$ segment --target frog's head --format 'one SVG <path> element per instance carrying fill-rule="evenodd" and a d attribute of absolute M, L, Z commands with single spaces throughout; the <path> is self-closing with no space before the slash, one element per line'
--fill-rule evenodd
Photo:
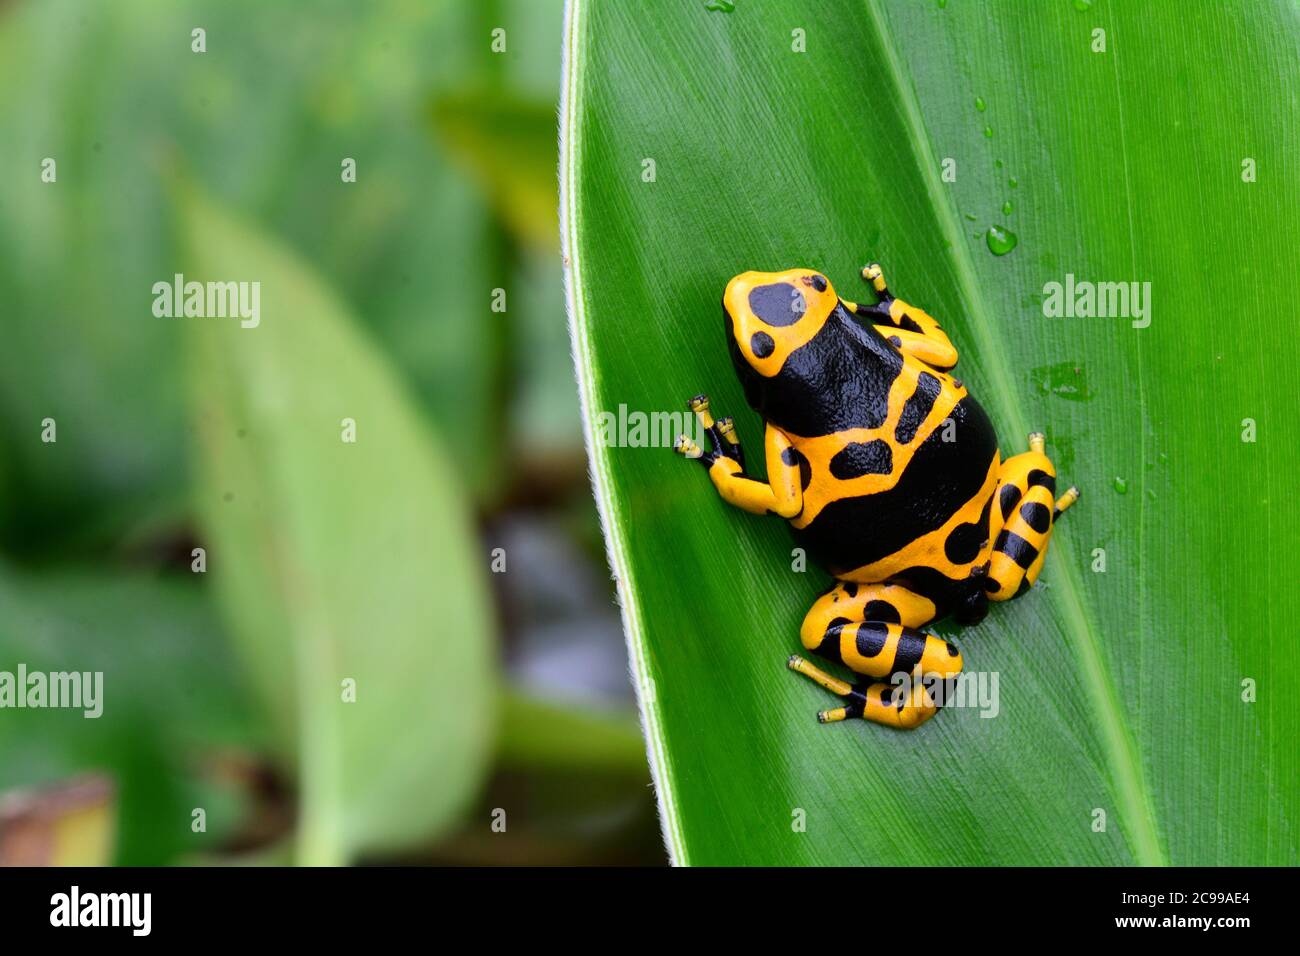
<path fill-rule="evenodd" d="M 736 276 L 727 285 L 723 298 L 724 315 L 731 353 L 751 404 L 756 406 L 756 390 L 761 391 L 764 381 L 777 378 L 791 354 L 814 338 L 823 327 L 839 299 L 825 275 L 809 269 L 795 269 L 778 273 L 746 272 Z"/>

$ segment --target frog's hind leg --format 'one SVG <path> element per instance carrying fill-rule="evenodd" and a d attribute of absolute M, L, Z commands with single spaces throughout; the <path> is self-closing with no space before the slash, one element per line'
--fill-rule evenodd
<path fill-rule="evenodd" d="M 838 584 L 820 598 L 806 616 L 800 635 L 805 648 L 875 680 L 851 685 L 829 675 L 797 656 L 789 658 L 788 667 L 814 680 L 830 691 L 848 699 L 843 707 L 818 713 L 821 723 L 859 717 L 900 728 L 913 728 L 931 717 L 939 706 L 919 677 L 946 682 L 961 673 L 962 657 L 954 645 L 919 629 L 936 617 L 933 602 L 899 585 L 860 585 L 846 582 Z M 899 686 L 889 679 L 902 674 L 912 680 Z"/>
<path fill-rule="evenodd" d="M 1072 486 L 1058 500 L 1054 498 L 1056 483 L 1054 466 L 1044 452 L 1045 439 L 1041 432 L 1029 435 L 1029 451 L 1008 459 L 1001 466 L 991 531 L 995 538 L 984 587 L 990 600 L 1005 601 L 1017 597 L 1031 588 L 1041 571 L 1055 522 L 1079 497 L 1078 489 Z"/>
<path fill-rule="evenodd" d="M 846 699 L 844 706 L 817 712 L 817 718 L 820 723 L 837 722 L 852 718 L 861 718 L 901 729 L 912 729 L 929 719 L 938 710 L 938 705 L 923 682 L 918 680 L 901 686 L 882 681 L 868 683 L 862 682 L 851 685 L 826 673 L 798 656 L 791 656 L 786 664 L 789 668 L 808 677 L 826 689 Z"/>

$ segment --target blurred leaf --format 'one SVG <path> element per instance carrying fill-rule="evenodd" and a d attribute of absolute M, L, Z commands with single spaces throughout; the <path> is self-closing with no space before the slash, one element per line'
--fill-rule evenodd
<path fill-rule="evenodd" d="M 389 848 L 434 835 L 467 804 L 481 781 L 494 733 L 496 690 L 484 568 L 448 454 L 420 420 L 392 370 L 358 331 L 346 310 L 299 259 L 186 187 L 177 201 L 190 279 L 261 282 L 261 324 L 244 330 L 236 319 L 189 319 L 194 349 L 195 417 L 199 433 L 198 501 L 211 573 L 258 689 L 296 760 L 301 798 L 300 858 L 307 863 L 337 862 L 358 851 Z M 356 444 L 340 440 L 343 419 L 356 421 Z M 344 680 L 355 680 L 356 703 L 340 701 Z"/>
<path fill-rule="evenodd" d="M 305 19 L 297 7 L 250 0 L 117 0 L 110 4 L 41 0 L 9 5 L 0 21 L 0 320 L 6 332 L 0 367 L 0 543 L 25 554 L 101 551 L 122 528 L 146 520 L 185 492 L 185 428 L 179 327 L 149 314 L 151 284 L 173 273 L 175 255 L 154 157 L 160 146 L 176 144 L 196 174 L 311 259 L 360 310 L 458 452 L 457 464 L 470 487 L 489 493 L 500 479 L 481 440 L 491 395 L 481 347 L 489 290 L 507 279 L 488 276 L 477 239 L 487 229 L 488 208 L 440 153 L 423 120 L 431 90 L 461 86 L 477 53 L 465 39 L 477 21 L 467 4 L 319 0 Z M 502 21 L 512 36 L 536 35 L 543 59 L 558 62 L 557 44 L 520 10 Z M 189 33 L 197 22 L 209 31 L 208 53 L 192 54 Z M 58 422 L 58 445 L 39 441 L 40 421 L 48 415 Z M 342 158 L 357 160 L 358 182 L 340 182 Z M 41 182 L 41 162 L 56 159 L 58 182 Z M 446 293 L 456 288 L 485 290 L 482 295 Z"/>
<path fill-rule="evenodd" d="M 644 739 L 634 718 L 622 712 L 610 712 L 545 699 L 509 690 L 503 697 L 497 759 L 514 767 L 577 768 L 584 770 L 605 770 L 643 774 L 647 773 Z"/>
<path fill-rule="evenodd" d="M 1066 482 L 1078 482 L 1085 496 L 1058 528 L 1037 589 L 961 634 L 967 668 L 1000 675 L 1000 714 L 985 721 L 974 708 L 948 710 L 910 735 L 859 722 L 822 727 L 812 717 L 827 695 L 783 668 L 824 575 L 792 573 L 787 527 L 725 507 L 701 472 L 662 450 L 591 445 L 670 841 L 678 861 L 741 864 L 1068 864 L 1295 865 L 1300 831 L 1294 631 L 1300 500 L 1292 493 L 1300 434 L 1288 385 L 1300 354 L 1278 319 L 1300 295 L 1295 84 L 1278 81 L 1300 50 L 1300 10 L 1294 2 L 960 3 L 850 0 L 822 3 L 806 22 L 806 52 L 792 51 L 792 17 L 782 5 L 741 2 L 730 16 L 691 5 L 573 0 L 568 45 L 563 184 L 575 338 L 587 411 L 680 409 L 687 396 L 708 390 L 715 414 L 732 414 L 754 458 L 761 430 L 732 371 L 717 303 L 727 280 L 744 270 L 822 269 L 849 299 L 862 295 L 857 268 L 878 258 L 897 293 L 937 316 L 964 356 L 958 371 L 990 413 L 1006 456 L 1023 450 L 1029 429 L 1043 427 Z M 1134 329 L 1129 318 L 1048 318 L 1035 295 L 1070 275 L 1089 282 L 1151 282 L 1151 327 Z M 1038 386 L 1034 369 L 1068 362 L 1070 393 Z M 985 239 L 990 224 L 1019 234 L 1014 252 Z M 656 182 L 641 181 L 642 156 L 656 159 Z M 807 811 L 807 832 L 791 830 L 792 807 Z M 1245 417 L 1258 423 L 1258 442 L 1241 441 Z M 1258 701 L 1242 702 L 1244 679 L 1259 682 Z M 1105 832 L 1092 832 L 1094 807 L 1109 815 Z"/>
<path fill-rule="evenodd" d="M 431 105 L 432 125 L 449 152 L 467 174 L 476 181 L 498 214 L 520 240 L 549 251 L 559 247 L 556 202 L 556 123 L 553 103 L 542 100 L 526 100 L 517 95 L 498 92 L 457 92 L 438 95 Z"/>
<path fill-rule="evenodd" d="M 106 866 L 112 862 L 116 807 L 112 782 L 103 776 L 89 776 L 37 791 L 24 791 L 0 796 L 0 866 Z"/>
<path fill-rule="evenodd" d="M 59 786 L 66 779 L 90 772 L 100 773 L 116 784 L 118 812 L 117 862 L 126 865 L 159 865 L 218 844 L 237 822 L 237 811 L 202 774 L 201 763 L 220 747 L 248 747 L 258 743 L 246 696 L 205 594 L 194 580 L 98 571 L 44 570 L 40 575 L 16 574 L 0 566 L 0 669 L 12 671 L 21 663 L 31 671 L 102 672 L 103 713 L 89 720 L 79 711 L 40 709 L 4 710 L 0 719 L 0 791 Z M 208 810 L 208 832 L 196 835 L 190 828 L 190 810 L 200 806 Z"/>

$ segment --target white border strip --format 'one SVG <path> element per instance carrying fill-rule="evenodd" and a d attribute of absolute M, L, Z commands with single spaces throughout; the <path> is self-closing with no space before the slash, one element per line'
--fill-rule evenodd
<path fill-rule="evenodd" d="M 609 465 L 605 451 L 595 441 L 592 412 L 595 376 L 588 345 L 586 304 L 580 286 L 579 223 L 575 203 L 578 160 L 574 124 L 580 101 L 580 86 L 577 76 L 582 59 L 579 41 L 582 0 L 566 0 L 559 128 L 559 181 L 561 246 L 572 353 L 584 423 L 584 440 L 591 470 L 590 475 L 606 545 L 608 561 L 613 572 L 628 649 L 629 664 L 640 711 L 650 768 L 659 807 L 662 833 L 671 864 L 680 866 L 688 863 L 674 799 L 670 763 L 663 744 L 657 700 L 653 690 L 631 570 L 612 503 L 604 492 L 610 486 Z"/>

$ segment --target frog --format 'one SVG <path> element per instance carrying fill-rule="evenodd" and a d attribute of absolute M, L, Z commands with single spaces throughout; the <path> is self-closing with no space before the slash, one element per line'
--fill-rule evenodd
<path fill-rule="evenodd" d="M 931 314 L 892 295 L 880 264 L 872 261 L 860 270 L 876 301 L 857 303 L 839 297 L 825 273 L 807 268 L 738 274 L 727 283 L 722 300 L 727 347 L 748 404 L 763 422 L 763 478 L 751 471 L 731 416 L 714 419 L 706 393 L 687 401 L 710 448 L 683 434 L 673 445 L 679 455 L 702 464 L 722 500 L 747 512 L 785 518 L 797 546 L 834 579 L 801 622 L 800 641 L 805 651 L 854 673 L 845 681 L 796 653 L 785 665 L 843 700 L 840 706 L 816 712 L 822 724 L 858 718 L 902 730 L 913 730 L 932 718 L 952 692 L 964 664 L 955 642 L 935 634 L 932 624 L 949 619 L 960 627 L 982 622 L 992 603 L 1026 595 L 1039 577 L 1056 522 L 1081 496 L 1075 485 L 1056 498 L 1056 472 L 1042 430 L 1028 434 L 1025 449 L 1004 459 L 990 417 L 954 372 L 959 356 L 951 340 Z"/>

